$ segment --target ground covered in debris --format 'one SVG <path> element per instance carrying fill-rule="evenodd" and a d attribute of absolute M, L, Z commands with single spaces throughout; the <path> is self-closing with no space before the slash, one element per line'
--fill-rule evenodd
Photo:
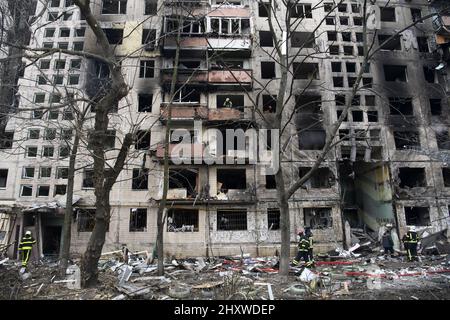
<path fill-rule="evenodd" d="M 145 256 L 132 256 L 128 263 L 120 262 L 121 258 L 112 256 L 103 258 L 99 264 L 99 284 L 96 288 L 80 289 L 76 276 L 77 272 L 68 272 L 67 278 L 61 278 L 58 273 L 58 263 L 49 261 L 42 261 L 32 264 L 25 275 L 19 273 L 20 265 L 17 261 L 3 260 L 0 266 L 0 299 L 105 300 L 148 299 L 159 300 L 182 299 L 228 299 L 239 300 L 243 299 L 260 300 L 298 299 L 305 300 L 330 299 L 380 299 L 397 300 L 450 299 L 450 255 L 421 256 L 421 262 L 406 262 L 404 256 L 388 257 L 373 254 L 362 257 L 322 256 L 318 258 L 314 270 L 292 267 L 289 277 L 278 276 L 278 262 L 277 257 L 253 258 L 248 255 L 211 259 L 197 258 L 180 260 L 167 259 L 164 276 L 157 276 L 156 265 L 148 264 Z M 76 264 L 70 268 L 77 271 Z"/>

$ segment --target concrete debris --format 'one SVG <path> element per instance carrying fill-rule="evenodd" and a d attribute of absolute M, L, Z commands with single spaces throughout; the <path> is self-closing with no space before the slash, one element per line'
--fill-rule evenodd
<path fill-rule="evenodd" d="M 9 261 L 9 258 L 6 258 L 0 261 L 0 265 L 2 265 L 8 261 Z"/>
<path fill-rule="evenodd" d="M 145 286 L 145 287 L 127 284 L 123 284 L 119 286 L 116 286 L 117 290 L 118 290 L 131 297 L 140 296 L 147 294 L 151 292 L 151 290 L 150 286 Z"/>
<path fill-rule="evenodd" d="M 0 297 L 9 298 L 15 283 L 20 283 L 23 292 L 28 294 L 28 299 L 45 299 L 49 297 L 59 299 L 109 299 L 114 300 L 137 299 L 262 299 L 268 300 L 283 299 L 338 299 L 343 296 L 347 299 L 359 298 L 370 291 L 372 295 L 393 290 L 414 289 L 414 295 L 421 300 L 425 297 L 415 289 L 425 286 L 437 296 L 441 296 L 441 292 L 447 292 L 442 286 L 448 286 L 450 275 L 450 254 L 421 255 L 422 262 L 408 263 L 403 255 L 383 255 L 375 243 L 361 241 L 347 250 L 339 249 L 335 251 L 338 255 L 317 255 L 315 268 L 291 267 L 288 278 L 278 276 L 278 257 L 252 257 L 247 254 L 230 257 L 171 259 L 164 264 L 165 272 L 163 276 L 157 276 L 157 264 L 148 264 L 145 253 L 141 255 L 130 255 L 127 264 L 116 257 L 107 254 L 99 263 L 99 276 L 102 289 L 95 292 L 80 288 L 78 260 L 66 270 L 66 278 L 59 278 L 58 265 L 52 261 L 44 259 L 19 274 L 20 265 L 11 259 L 1 264 L 0 281 L 6 284 L 0 289 Z M 383 290 L 367 290 L 368 282 L 375 289 Z M 411 299 L 411 296 L 402 294 L 403 299 Z M 75 289 L 69 294 L 67 288 Z M 6 274 L 10 278 L 1 278 Z"/>
<path fill-rule="evenodd" d="M 184 285 L 179 285 L 169 288 L 169 290 L 168 295 L 173 298 L 179 299 L 183 299 L 188 298 L 191 292 L 191 289 L 188 287 Z"/>
<path fill-rule="evenodd" d="M 119 285 L 122 285 L 130 279 L 133 269 L 132 267 L 127 265 L 124 265 L 119 268 L 120 269 L 119 278 L 118 276 L 119 281 Z"/>
<path fill-rule="evenodd" d="M 193 286 L 192 288 L 195 289 L 209 289 L 217 287 L 223 284 L 224 282 L 222 279 L 221 281 L 217 281 L 205 283 L 198 285 Z"/>

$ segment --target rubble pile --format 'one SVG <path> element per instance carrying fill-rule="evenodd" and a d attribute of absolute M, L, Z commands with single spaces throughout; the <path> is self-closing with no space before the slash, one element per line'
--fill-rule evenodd
<path fill-rule="evenodd" d="M 76 259 L 68 269 L 65 277 L 59 277 L 58 262 L 49 260 L 32 264 L 27 277 L 19 272 L 20 262 L 7 259 L 0 261 L 0 299 L 78 299 L 82 300 L 101 299 L 117 300 L 138 299 L 168 300 L 175 299 L 247 299 L 264 300 L 287 299 L 360 299 L 365 298 L 434 299 L 448 299 L 450 290 L 450 254 L 421 255 L 421 262 L 408 263 L 403 255 L 383 256 L 380 252 L 375 241 L 356 244 L 347 250 L 339 248 L 325 255 L 319 255 L 316 259 L 316 267 L 310 269 L 300 266 L 290 266 L 290 274 L 287 278 L 278 275 L 279 257 L 252 257 L 248 254 L 212 258 L 166 259 L 164 265 L 164 276 L 158 276 L 157 267 L 149 253 L 144 251 L 124 256 L 121 251 L 103 254 L 99 262 L 99 277 L 100 283 L 96 288 L 84 289 L 80 287 L 80 274 Z M 415 290 L 412 298 L 411 287 Z"/>

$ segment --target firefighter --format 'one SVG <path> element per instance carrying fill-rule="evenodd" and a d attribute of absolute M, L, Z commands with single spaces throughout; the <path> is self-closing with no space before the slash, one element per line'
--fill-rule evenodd
<path fill-rule="evenodd" d="M 231 98 L 226 98 L 224 102 L 223 107 L 228 108 L 232 108 L 232 104 L 233 105 L 231 100 L 229 99 Z"/>
<path fill-rule="evenodd" d="M 33 244 L 35 244 L 36 240 L 32 237 L 31 232 L 32 231 L 26 231 L 25 235 L 22 239 L 19 246 L 19 250 L 21 251 L 22 263 L 22 267 L 26 269 L 31 253 Z"/>
<path fill-rule="evenodd" d="M 308 267 L 312 265 L 312 263 L 309 258 L 309 253 L 310 243 L 308 239 L 305 235 L 303 230 L 301 228 L 298 232 L 299 239 L 298 248 L 298 252 L 296 257 L 293 261 L 294 266 L 298 266 L 301 259 L 305 260 L 305 266 Z"/>
<path fill-rule="evenodd" d="M 419 240 L 420 240 L 418 235 L 414 226 L 410 227 L 408 232 L 403 236 L 402 240 L 404 244 L 404 246 L 407 252 L 409 262 L 416 260 L 417 260 L 417 248 Z"/>
<path fill-rule="evenodd" d="M 312 266 L 314 266 L 313 249 L 313 235 L 311 231 L 311 228 L 307 227 L 309 228 L 305 228 L 305 235 L 309 242 L 309 248 L 308 253 L 309 261 Z"/>

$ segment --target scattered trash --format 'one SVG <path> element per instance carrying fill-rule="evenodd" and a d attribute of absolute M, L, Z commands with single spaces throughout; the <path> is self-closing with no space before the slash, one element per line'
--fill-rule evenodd
<path fill-rule="evenodd" d="M 183 286 L 179 285 L 181 286 L 176 286 L 169 288 L 169 290 L 168 295 L 173 298 L 179 299 L 183 299 L 187 298 L 190 295 L 191 291 L 189 287 Z"/>
<path fill-rule="evenodd" d="M 132 267 L 127 265 L 124 265 L 120 267 L 120 269 L 121 271 L 118 278 L 119 280 L 119 286 L 124 284 L 124 283 L 128 281 L 132 273 L 133 268 Z"/>
<path fill-rule="evenodd" d="M 305 282 L 310 282 L 317 278 L 318 276 L 312 272 L 307 268 L 304 268 L 304 269 L 300 275 L 299 278 L 300 281 Z"/>

